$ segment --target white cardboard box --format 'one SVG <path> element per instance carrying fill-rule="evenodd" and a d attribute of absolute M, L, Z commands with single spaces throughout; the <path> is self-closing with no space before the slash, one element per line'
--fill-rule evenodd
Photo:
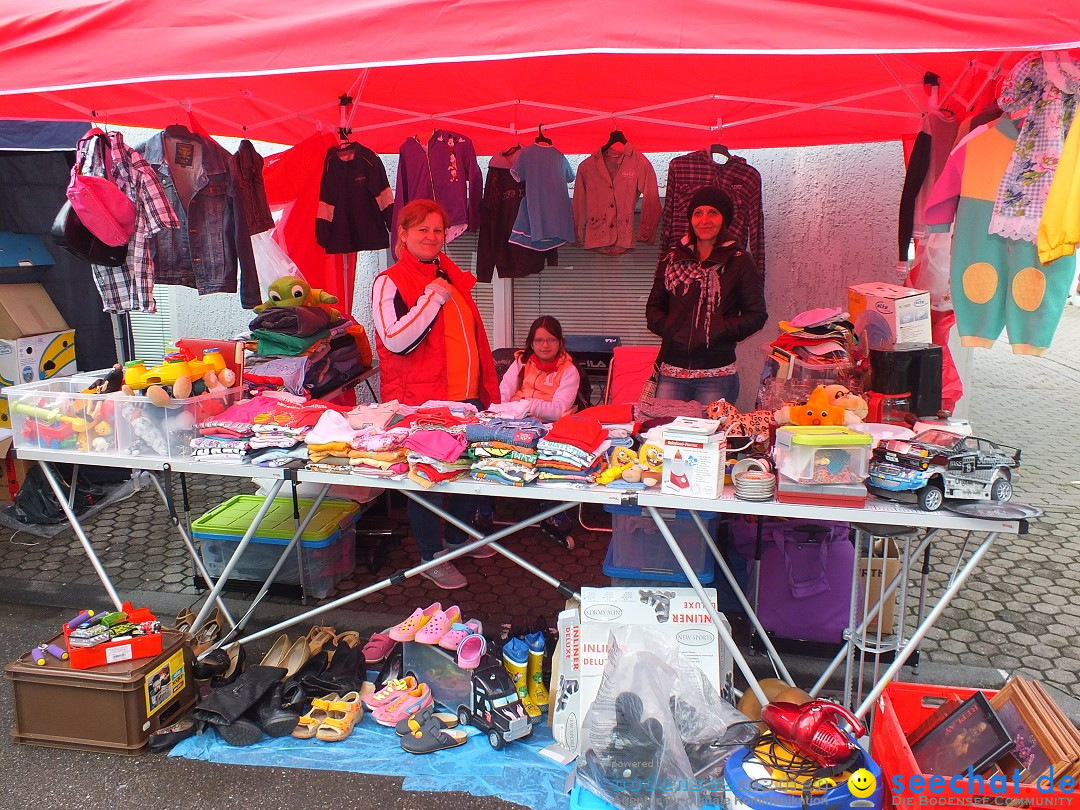
<path fill-rule="evenodd" d="M 882 282 L 872 282 L 848 287 L 848 302 L 849 316 L 859 337 L 867 335 L 869 348 L 890 348 L 897 343 L 911 342 L 932 343 L 929 292 Z"/>
<path fill-rule="evenodd" d="M 686 417 L 678 417 L 663 428 L 662 438 L 663 450 L 663 472 L 660 489 L 664 493 L 716 499 L 722 494 L 726 459 L 726 434 L 721 431 L 721 425 L 719 421 Z"/>
<path fill-rule="evenodd" d="M 607 659 L 609 635 L 615 627 L 626 625 L 645 626 L 660 632 L 677 643 L 681 652 L 689 662 L 699 667 L 720 695 L 732 700 L 733 661 L 729 652 L 723 645 L 713 623 L 692 588 L 668 588 L 657 582 L 658 587 L 612 588 L 581 588 L 579 724 L 598 693 Z M 715 607 L 716 590 L 708 587 L 706 593 Z"/>
<path fill-rule="evenodd" d="M 75 332 L 71 328 L 61 331 L 8 339 L 0 339 L 0 388 L 61 376 L 68 376 L 76 373 Z M 6 397 L 0 396 L 0 427 L 11 427 Z"/>
<path fill-rule="evenodd" d="M 557 664 L 553 669 L 557 671 L 557 676 L 551 685 L 552 699 L 550 709 L 551 724 L 556 750 L 550 753 L 546 747 L 544 753 L 557 761 L 568 763 L 579 753 L 579 732 L 582 713 L 580 703 L 580 608 L 572 607 L 560 612 L 557 623 L 559 636 L 556 654 Z"/>

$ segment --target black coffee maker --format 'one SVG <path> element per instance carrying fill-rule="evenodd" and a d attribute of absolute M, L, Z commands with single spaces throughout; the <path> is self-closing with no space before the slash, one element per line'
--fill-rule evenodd
<path fill-rule="evenodd" d="M 934 417 L 940 412 L 942 401 L 942 347 L 934 344 L 924 343 L 897 343 L 890 348 L 870 349 L 871 377 L 871 391 L 869 395 L 870 414 L 867 421 L 899 421 L 895 419 L 875 419 L 875 409 L 880 415 L 891 410 L 906 410 L 917 417 Z M 906 403 L 901 401 L 906 397 Z"/>

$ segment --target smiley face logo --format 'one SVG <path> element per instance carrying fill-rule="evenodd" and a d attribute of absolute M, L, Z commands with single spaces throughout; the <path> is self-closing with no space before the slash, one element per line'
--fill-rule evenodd
<path fill-rule="evenodd" d="M 866 798 L 873 794 L 876 788 L 876 779 L 870 771 L 864 768 L 860 768 L 850 775 L 847 783 L 848 788 L 852 795 L 858 798 Z"/>

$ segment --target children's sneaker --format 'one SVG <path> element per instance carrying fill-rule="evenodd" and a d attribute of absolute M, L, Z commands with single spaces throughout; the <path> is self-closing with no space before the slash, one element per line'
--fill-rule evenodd
<path fill-rule="evenodd" d="M 426 707 L 434 704 L 433 696 L 427 684 L 419 683 L 416 688 L 401 694 L 393 701 L 377 709 L 373 710 L 372 714 L 377 723 L 385 726 L 394 727 L 402 720 Z"/>
<path fill-rule="evenodd" d="M 388 681 L 382 689 L 371 694 L 362 695 L 362 702 L 369 709 L 374 710 L 390 704 L 403 694 L 418 687 L 416 679 L 410 675 L 403 678 Z"/>
<path fill-rule="evenodd" d="M 468 581 L 451 562 L 444 562 L 420 572 L 422 576 L 431 581 L 439 587 L 448 590 L 463 588 L 468 585 Z"/>

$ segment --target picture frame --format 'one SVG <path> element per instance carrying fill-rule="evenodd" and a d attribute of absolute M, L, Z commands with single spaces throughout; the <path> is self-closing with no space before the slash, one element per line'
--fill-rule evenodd
<path fill-rule="evenodd" d="M 972 773 L 979 774 L 1012 749 L 1014 742 L 985 695 L 981 692 L 975 692 L 938 725 L 912 746 L 912 753 L 922 773 L 946 776 L 964 776 L 971 767 Z"/>
<path fill-rule="evenodd" d="M 1016 761 L 1021 773 L 1021 781 L 1031 784 L 1040 776 L 1050 770 L 1055 764 L 1052 751 L 1046 749 L 1043 744 L 1044 735 L 1041 730 L 1037 731 L 1038 721 L 1030 715 L 1030 710 L 1020 693 L 1019 679 L 1013 678 L 988 702 L 997 713 L 1000 720 L 1014 742 L 1014 746 L 1008 754 Z"/>

